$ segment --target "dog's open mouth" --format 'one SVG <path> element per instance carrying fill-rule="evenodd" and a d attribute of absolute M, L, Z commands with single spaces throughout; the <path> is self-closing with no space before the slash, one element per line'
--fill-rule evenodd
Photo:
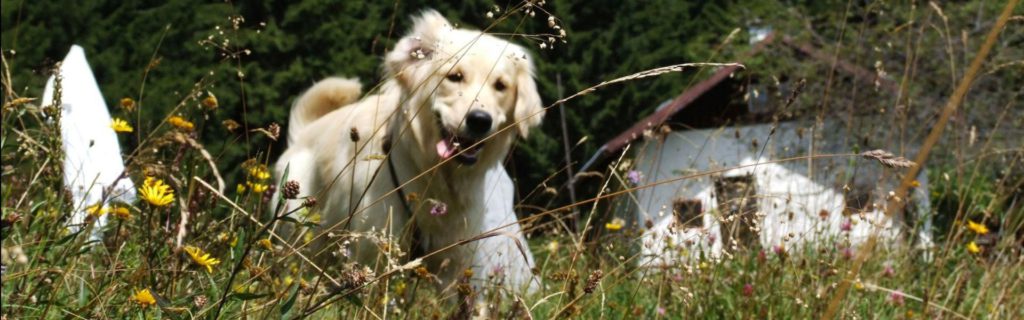
<path fill-rule="evenodd" d="M 478 140 L 454 134 L 451 130 L 445 129 L 441 129 L 441 139 L 436 145 L 437 152 L 443 161 L 453 157 L 462 164 L 471 165 L 477 161 L 479 152 L 484 143 L 477 144 Z"/>

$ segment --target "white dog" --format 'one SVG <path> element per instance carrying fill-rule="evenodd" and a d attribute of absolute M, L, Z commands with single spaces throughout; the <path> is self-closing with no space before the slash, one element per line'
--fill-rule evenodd
<path fill-rule="evenodd" d="M 398 240 L 417 234 L 419 250 L 428 253 L 496 229 L 501 234 L 451 248 L 423 259 L 428 269 L 446 285 L 463 276 L 465 269 L 472 269 L 475 284 L 498 272 L 512 289 L 533 291 L 540 282 L 532 275 L 533 260 L 513 211 L 513 185 L 502 163 L 518 133 L 525 137 L 531 127 L 538 126 L 544 113 L 533 77 L 533 66 L 524 48 L 475 30 L 456 29 L 436 11 L 429 10 L 414 18 L 414 27 L 385 58 L 386 80 L 377 91 L 357 101 L 362 89 L 356 80 L 331 78 L 320 81 L 299 98 L 290 113 L 289 147 L 276 164 L 278 179 L 288 169 L 287 179 L 298 181 L 304 195 L 314 195 L 320 200 L 322 218 L 313 247 L 316 252 L 343 250 L 364 265 L 378 265 L 383 249 L 391 245 L 372 237 L 360 237 L 345 245 L 345 240 L 328 237 L 326 233 L 343 234 L 345 229 L 357 234 L 386 232 Z M 407 239 L 401 243 L 407 253 L 412 245 Z M 287 205 L 295 209 L 298 200 L 293 200 Z"/>

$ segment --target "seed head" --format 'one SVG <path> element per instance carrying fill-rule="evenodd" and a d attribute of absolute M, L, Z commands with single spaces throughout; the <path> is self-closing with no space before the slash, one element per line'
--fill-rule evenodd
<path fill-rule="evenodd" d="M 358 142 L 360 139 L 359 131 L 355 127 L 351 127 L 353 128 L 350 128 L 350 140 L 353 142 Z"/>
<path fill-rule="evenodd" d="M 300 186 L 298 182 L 293 180 L 289 180 L 291 181 L 286 182 L 282 191 L 282 194 L 285 199 L 295 199 L 299 195 L 300 191 Z"/>
<path fill-rule="evenodd" d="M 194 305 L 198 308 L 203 308 L 208 302 L 208 298 L 204 295 L 199 295 L 194 298 Z"/>
<path fill-rule="evenodd" d="M 590 275 L 584 288 L 584 292 L 587 294 L 593 293 L 603 277 L 603 272 L 600 270 L 594 270 Z"/>
<path fill-rule="evenodd" d="M 863 157 L 869 159 L 873 159 L 885 166 L 891 168 L 906 168 L 916 166 L 916 163 L 903 157 L 898 157 L 886 151 L 879 149 L 868 151 L 859 154 Z"/>
<path fill-rule="evenodd" d="M 317 202 L 317 200 L 315 197 L 311 196 L 307 197 L 306 197 L 303 203 L 303 206 L 308 208 L 311 207 L 316 206 Z"/>
<path fill-rule="evenodd" d="M 276 123 L 271 123 L 267 128 L 268 134 L 272 139 L 276 141 L 280 134 L 280 132 L 281 126 Z"/>

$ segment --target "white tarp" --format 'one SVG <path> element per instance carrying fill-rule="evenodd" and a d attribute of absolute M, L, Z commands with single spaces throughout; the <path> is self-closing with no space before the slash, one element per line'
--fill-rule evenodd
<path fill-rule="evenodd" d="M 928 180 L 923 172 L 918 178 L 920 186 L 913 190 L 912 216 L 894 220 L 884 218 L 885 197 L 898 181 L 894 170 L 884 168 L 879 164 L 849 156 L 818 158 L 811 164 L 806 159 L 778 162 L 770 161 L 807 155 L 812 147 L 816 154 L 840 154 L 852 152 L 847 146 L 856 143 L 843 139 L 849 135 L 835 133 L 841 124 L 826 122 L 828 131 L 812 142 L 813 134 L 799 123 L 781 122 L 773 135 L 771 125 L 767 124 L 672 132 L 662 141 L 649 143 L 638 152 L 637 168 L 648 179 L 641 184 L 721 169 L 734 168 L 715 175 L 685 179 L 637 191 L 634 212 L 635 224 L 643 226 L 649 220 L 652 226 L 643 233 L 640 265 L 657 266 L 692 261 L 700 255 L 718 257 L 731 246 L 724 239 L 716 182 L 731 178 L 746 177 L 753 188 L 745 198 L 755 203 L 753 212 L 744 213 L 755 217 L 757 243 L 766 250 L 779 246 L 786 248 L 798 247 L 810 243 L 830 243 L 829 239 L 844 240 L 855 246 L 864 242 L 876 228 L 883 239 L 896 240 L 903 231 L 913 231 L 916 244 L 919 248 L 931 247 L 931 210 L 927 190 Z M 676 226 L 673 213 L 675 201 L 699 201 L 701 214 L 689 224 Z"/>
<path fill-rule="evenodd" d="M 118 179 L 125 170 L 117 135 L 110 126 L 112 120 L 104 99 L 81 47 L 74 44 L 60 67 L 61 83 L 61 126 L 63 146 L 65 155 L 64 166 L 64 183 L 73 196 L 72 218 L 68 226 L 73 230 L 77 230 L 85 222 L 86 208 L 103 200 L 108 204 L 114 201 L 130 203 L 136 199 L 134 183 L 126 177 Z M 53 104 L 54 92 L 54 79 L 52 76 L 45 86 L 42 105 Z M 96 232 L 106 223 L 107 216 L 102 216 L 96 223 Z M 110 188 L 110 193 L 105 198 L 103 192 Z M 100 233 L 94 232 L 91 237 L 97 238 Z M 116 183 L 114 189 L 108 187 Z"/>

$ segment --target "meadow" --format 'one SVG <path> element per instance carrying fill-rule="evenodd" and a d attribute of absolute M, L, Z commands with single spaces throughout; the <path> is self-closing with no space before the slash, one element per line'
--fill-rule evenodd
<path fill-rule="evenodd" d="M 387 234 L 330 234 L 342 241 L 351 237 L 373 237 L 387 254 L 374 265 L 311 263 L 301 247 L 319 234 L 278 234 L 282 224 L 311 225 L 320 220 L 316 196 L 305 197 L 300 219 L 287 218 L 273 197 L 294 198 L 298 187 L 272 179 L 270 169 L 281 151 L 287 111 L 262 112 L 259 121 L 244 117 L 260 100 L 246 102 L 246 89 L 273 75 L 274 70 L 243 68 L 248 53 L 239 30 L 261 28 L 258 17 L 228 16 L 228 23 L 208 31 L 210 39 L 193 45 L 218 53 L 207 77 L 159 79 L 162 90 L 146 89 L 149 73 L 163 72 L 176 56 L 160 54 L 162 43 L 146 50 L 147 62 L 133 67 L 141 80 L 107 98 L 126 166 L 122 178 L 136 182 L 138 201 L 74 208 L 64 181 L 59 89 L 54 101 L 42 101 L 38 81 L 19 76 L 30 66 L 12 63 L 17 48 L 3 47 L 2 172 L 2 319 L 296 319 L 465 319 L 477 316 L 507 319 L 681 319 L 704 318 L 771 319 L 912 319 L 1024 319 L 1024 115 L 1021 100 L 1024 82 L 1024 20 L 1016 0 L 991 4 L 969 6 L 953 9 L 934 3 L 868 5 L 862 12 L 834 8 L 826 12 L 843 16 L 838 40 L 812 34 L 834 58 L 875 62 L 872 72 L 898 86 L 895 96 L 880 94 L 878 88 L 834 75 L 836 64 L 810 64 L 776 51 L 740 62 L 746 73 L 758 75 L 781 104 L 796 106 L 773 115 L 777 119 L 853 117 L 845 111 L 859 88 L 880 101 L 856 112 L 886 116 L 908 134 L 899 138 L 923 146 L 895 165 L 890 158 L 855 151 L 827 156 L 860 160 L 855 165 L 886 169 L 896 182 L 885 213 L 895 213 L 914 186 L 917 170 L 927 169 L 936 244 L 928 249 L 876 238 L 856 247 L 841 237 L 817 245 L 740 249 L 719 257 L 704 256 L 671 266 L 640 265 L 640 235 L 650 226 L 622 221 L 638 190 L 656 187 L 661 181 L 632 182 L 629 151 L 583 174 L 572 202 L 563 183 L 566 167 L 578 168 L 580 162 L 560 163 L 564 150 L 604 141 L 588 141 L 587 131 L 563 143 L 557 134 L 522 142 L 509 164 L 517 178 L 519 212 L 544 288 L 525 297 L 503 287 L 500 273 L 491 274 L 487 288 L 469 286 L 467 279 L 489 270 L 466 270 L 464 280 L 442 289 L 435 286 L 435 272 L 416 263 Z M 565 73 L 567 92 L 543 99 L 548 109 L 545 132 L 559 129 L 558 109 L 605 98 L 620 87 L 641 91 L 654 78 L 679 76 L 683 83 L 698 81 L 724 63 L 734 63 L 746 48 L 738 25 L 733 32 L 706 36 L 704 60 L 679 68 L 653 61 L 639 69 L 593 77 Z M 492 23 L 530 24 L 544 32 L 500 34 L 544 52 L 575 45 L 572 23 L 555 18 L 558 4 L 529 1 L 472 14 Z M 86 212 L 86 222 L 76 230 L 67 227 L 74 211 Z M 808 84 L 797 94 L 779 88 L 798 79 Z M 300 92 L 281 92 L 280 107 Z M 50 64 L 43 73 L 59 79 L 60 75 Z M 713 175 L 717 172 L 693 172 L 679 178 Z M 779 19 L 775 31 L 794 26 Z M 109 220 L 102 228 L 93 222 L 103 215 Z M 538 154 L 557 160 L 533 161 Z"/>

